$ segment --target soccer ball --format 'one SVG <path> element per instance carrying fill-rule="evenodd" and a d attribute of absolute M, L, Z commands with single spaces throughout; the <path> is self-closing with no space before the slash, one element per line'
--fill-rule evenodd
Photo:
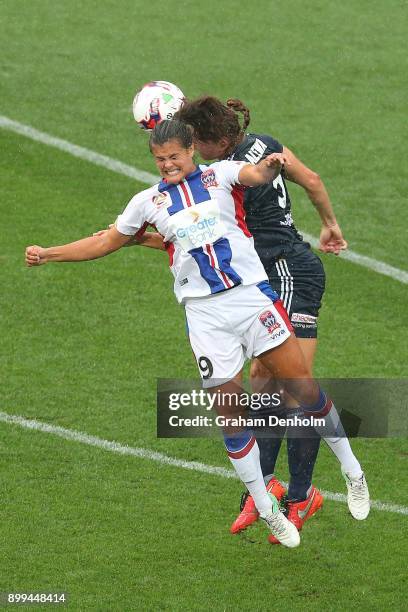
<path fill-rule="evenodd" d="M 180 109 L 183 104 L 185 98 L 183 92 L 176 86 L 170 82 L 162 81 L 153 81 L 146 84 L 136 95 L 133 101 L 133 115 L 140 128 L 150 131 L 159 123 L 165 119 L 171 119 L 176 112 Z"/>

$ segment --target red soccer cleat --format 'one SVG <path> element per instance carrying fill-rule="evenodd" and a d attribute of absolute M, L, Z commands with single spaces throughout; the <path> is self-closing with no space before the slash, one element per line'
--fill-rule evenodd
<path fill-rule="evenodd" d="M 258 520 L 259 514 L 255 506 L 253 499 L 250 494 L 247 492 L 242 495 L 240 509 L 240 513 L 230 528 L 230 532 L 233 534 L 239 533 Z M 282 485 L 274 476 L 266 486 L 267 491 L 274 495 L 278 501 L 282 498 L 286 491 L 283 485 Z"/>
<path fill-rule="evenodd" d="M 298 502 L 287 502 L 287 509 L 285 513 L 289 521 L 293 523 L 297 528 L 299 532 L 302 529 L 304 522 L 319 510 L 323 504 L 323 495 L 312 485 L 312 489 L 306 500 Z M 279 540 L 272 535 L 267 537 L 271 544 L 280 544 Z"/>

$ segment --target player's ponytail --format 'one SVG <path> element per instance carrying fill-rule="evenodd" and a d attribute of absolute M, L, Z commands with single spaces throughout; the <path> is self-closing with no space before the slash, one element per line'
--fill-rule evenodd
<path fill-rule="evenodd" d="M 248 126 L 250 122 L 250 110 L 242 101 L 238 99 L 231 98 L 226 101 L 226 105 L 230 108 L 237 112 L 242 113 L 243 117 L 242 131 L 245 131 Z"/>

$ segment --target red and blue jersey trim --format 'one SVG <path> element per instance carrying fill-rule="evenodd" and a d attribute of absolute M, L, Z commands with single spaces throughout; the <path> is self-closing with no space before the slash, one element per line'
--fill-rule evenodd
<path fill-rule="evenodd" d="M 201 178 L 202 170 L 198 167 L 195 171 L 186 176 L 185 180 L 175 185 L 168 183 L 163 179 L 160 183 L 157 189 L 161 192 L 167 192 L 170 198 L 172 203 L 167 209 L 168 214 L 171 216 L 187 207 L 201 203 L 209 200 L 211 197 L 208 191 L 202 183 Z"/>
<path fill-rule="evenodd" d="M 268 297 L 273 303 L 277 302 L 280 298 L 277 292 L 274 291 L 268 282 L 268 281 L 265 280 L 257 284 L 258 289 Z"/>
<path fill-rule="evenodd" d="M 214 243 L 193 249 L 189 252 L 196 262 L 201 276 L 207 283 L 212 294 L 223 291 L 238 285 L 242 282 L 242 278 L 231 265 L 232 253 L 229 240 L 224 237 Z M 173 185 L 162 180 L 158 188 L 161 193 L 165 191 L 171 199 L 171 204 L 167 208 L 167 212 L 171 216 L 188 207 L 208 201 L 211 197 L 210 193 L 201 180 L 203 170 L 199 167 L 181 182 Z M 250 235 L 243 220 L 242 198 L 238 199 L 238 205 L 234 196 L 234 202 L 236 210 L 237 225 L 244 231 L 245 235 Z M 171 252 L 170 261 L 172 262 L 172 254 Z"/>

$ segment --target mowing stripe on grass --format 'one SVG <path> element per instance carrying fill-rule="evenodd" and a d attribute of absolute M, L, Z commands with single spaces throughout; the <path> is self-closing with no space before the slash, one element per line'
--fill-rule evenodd
<path fill-rule="evenodd" d="M 35 430 L 62 438 L 102 449 L 114 453 L 132 456 L 153 461 L 172 466 L 226 478 L 238 479 L 236 473 L 232 470 L 216 466 L 207 465 L 200 462 L 182 460 L 168 456 L 163 453 L 143 448 L 136 448 L 103 439 L 77 431 L 31 419 L 26 419 L 21 416 L 0 412 L 0 421 L 27 429 Z M 371 507 L 384 512 L 408 515 L 408 507 L 371 500 Z M 322 494 L 329 500 L 343 503 L 347 502 L 346 495 L 322 490 Z"/>
<path fill-rule="evenodd" d="M 68 153 L 73 156 L 103 167 L 119 174 L 121 174 L 146 184 L 152 185 L 158 182 L 160 178 L 152 174 L 133 167 L 114 159 L 95 152 L 91 150 L 74 144 L 67 141 L 37 130 L 30 126 L 23 124 L 0 115 L 0 127 L 12 131 L 29 138 L 35 141 L 58 149 Z"/>
<path fill-rule="evenodd" d="M 112 171 L 129 177 L 149 185 L 157 183 L 160 179 L 159 177 L 83 147 L 74 144 L 67 141 L 37 130 L 30 126 L 18 122 L 0 115 L 0 127 L 25 136 L 33 140 L 56 148 L 66 152 L 72 155 L 108 169 Z M 408 272 L 389 265 L 384 262 L 362 255 L 348 249 L 346 252 L 341 253 L 340 257 L 381 274 L 392 278 L 404 284 L 408 284 Z M 315 248 L 319 245 L 319 240 L 315 237 L 306 233 L 302 232 L 304 238 Z"/>

